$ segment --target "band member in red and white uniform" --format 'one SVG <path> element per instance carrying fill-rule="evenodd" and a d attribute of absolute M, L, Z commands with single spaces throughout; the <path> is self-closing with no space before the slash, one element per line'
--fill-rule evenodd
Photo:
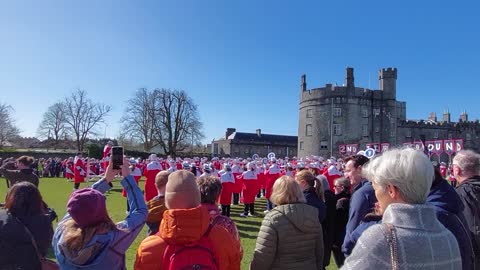
<path fill-rule="evenodd" d="M 255 197 L 258 191 L 257 174 L 255 166 L 253 162 L 249 162 L 246 166 L 248 171 L 243 172 L 240 177 L 243 183 L 242 196 L 242 201 L 244 205 L 244 212 L 240 215 L 241 217 L 254 216 L 255 212 L 254 207 Z"/>
<path fill-rule="evenodd" d="M 235 180 L 229 164 L 225 163 L 224 166 L 223 172 L 220 176 L 220 178 L 222 185 L 221 196 L 220 194 L 219 202 L 221 205 L 222 211 L 222 215 L 230 217 L 230 205 L 232 201 L 232 197 L 233 189 L 235 184 Z"/>
<path fill-rule="evenodd" d="M 326 176 L 329 186 L 332 191 L 333 188 L 335 179 L 342 177 L 342 175 L 336 166 L 336 164 L 335 160 L 331 159 L 330 159 L 328 160 L 327 161 L 328 166 L 327 164 L 326 172 L 322 175 Z"/>
<path fill-rule="evenodd" d="M 238 160 L 234 160 L 233 163 L 232 167 L 231 167 L 233 175 L 234 175 L 235 183 L 233 191 L 233 203 L 234 205 L 238 205 L 239 204 L 239 200 L 240 194 L 243 188 L 243 183 L 240 177 L 243 171 L 243 170 L 239 164 L 239 162 Z"/>
<path fill-rule="evenodd" d="M 258 191 L 257 198 L 260 198 L 261 196 L 265 196 L 266 177 L 265 172 L 266 165 L 261 161 L 263 160 L 258 160 L 257 163 L 256 167 L 257 179 L 257 187 Z"/>
<path fill-rule="evenodd" d="M 267 198 L 267 209 L 263 212 L 267 213 L 271 210 L 273 209 L 273 205 L 269 199 L 271 195 L 274 183 L 280 176 L 280 169 L 277 163 L 275 158 L 270 159 L 272 164 L 271 164 L 268 170 L 264 173 L 266 177 L 266 193 L 265 197 Z"/>
<path fill-rule="evenodd" d="M 131 158 L 129 161 L 130 165 L 129 167 L 131 171 L 130 175 L 132 175 L 137 184 L 137 186 L 142 175 L 141 171 L 140 170 L 136 165 L 136 163 L 135 159 Z M 126 198 L 127 198 L 127 194 L 125 188 L 123 188 L 122 192 L 122 196 Z M 127 200 L 127 213 L 130 211 L 128 199 Z"/>
<path fill-rule="evenodd" d="M 75 158 L 74 163 L 74 188 L 76 191 L 79 187 L 81 185 L 79 184 L 84 182 L 86 174 L 86 165 L 82 158 L 82 153 L 78 153 Z"/>
<path fill-rule="evenodd" d="M 293 178 L 295 178 L 295 173 L 292 163 L 287 163 L 285 170 L 285 171 L 284 175 L 289 176 Z"/>
<path fill-rule="evenodd" d="M 150 158 L 150 161 L 146 167 L 145 170 L 144 175 L 146 176 L 145 185 L 145 199 L 146 201 L 150 201 L 153 197 L 157 196 L 157 190 L 155 184 L 155 178 L 158 172 L 159 172 L 163 169 L 162 168 L 157 158 L 156 154 L 151 154 L 149 160 Z"/>
<path fill-rule="evenodd" d="M 176 162 L 175 160 L 171 159 L 170 159 L 168 163 L 169 163 L 169 165 L 168 172 L 171 173 L 177 171 Z"/>
<path fill-rule="evenodd" d="M 68 159 L 66 163 L 65 172 L 65 177 L 66 177 L 68 181 L 72 181 L 74 177 L 74 164 L 73 159 L 72 157 L 68 158 Z"/>
<path fill-rule="evenodd" d="M 199 176 L 201 177 L 205 177 L 212 176 L 212 175 L 216 177 L 218 176 L 214 174 L 213 175 L 213 171 L 212 168 L 209 163 L 204 163 L 202 167 L 203 167 L 203 173 Z"/>
<path fill-rule="evenodd" d="M 113 143 L 112 141 L 108 141 L 106 145 L 104 146 L 103 153 L 103 157 L 104 161 L 102 165 L 103 170 L 106 171 L 107 165 L 108 167 L 109 160 L 107 160 L 107 156 L 108 158 L 111 154 L 112 149 L 113 145 Z"/>
<path fill-rule="evenodd" d="M 447 167 L 445 162 L 441 162 L 440 165 L 440 171 L 443 178 L 446 179 L 447 175 Z"/>

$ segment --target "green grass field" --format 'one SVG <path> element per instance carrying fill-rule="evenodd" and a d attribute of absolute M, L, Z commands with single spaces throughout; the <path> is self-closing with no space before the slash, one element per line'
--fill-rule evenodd
<path fill-rule="evenodd" d="M 231 207 L 231 215 L 238 228 L 240 235 L 244 252 L 242 263 L 242 269 L 248 269 L 252 258 L 256 239 L 263 217 L 263 211 L 265 208 L 265 200 L 257 200 L 256 205 L 256 209 L 258 217 L 243 218 L 239 216 L 243 209 L 243 205 Z M 73 183 L 67 181 L 63 178 L 40 178 L 40 188 L 44 201 L 51 207 L 55 209 L 60 219 L 65 215 L 67 200 L 73 189 Z M 116 222 L 123 220 L 126 215 L 126 199 L 120 195 L 122 190 L 120 183 L 116 181 L 113 188 L 106 194 L 107 198 L 107 207 L 112 220 Z M 137 248 L 146 235 L 146 229 L 144 228 L 127 252 L 126 257 L 127 269 L 133 269 L 133 265 Z M 6 192 L 5 178 L 0 178 L 0 198 L 5 198 Z M 332 259 L 329 270 L 337 269 L 335 264 Z M 94 183 L 90 182 L 80 185 L 83 187 Z M 53 252 L 49 252 L 49 257 L 54 258 Z M 143 189 L 143 180 L 141 180 L 140 185 Z"/>

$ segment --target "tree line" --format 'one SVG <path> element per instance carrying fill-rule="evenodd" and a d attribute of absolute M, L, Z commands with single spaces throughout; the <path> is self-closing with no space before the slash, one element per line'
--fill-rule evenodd
<path fill-rule="evenodd" d="M 127 102 L 121 120 L 121 128 L 118 136 L 119 141 L 131 140 L 142 145 L 145 152 L 149 152 L 158 145 L 166 155 L 175 155 L 191 146 L 199 143 L 204 137 L 202 130 L 203 126 L 200 120 L 197 106 L 184 90 L 158 89 L 148 90 L 150 89 L 142 88 L 137 90 Z M 43 115 L 37 131 L 38 137 L 50 139 L 57 143 L 65 138 L 72 138 L 76 143 L 77 151 L 84 151 L 88 137 L 99 136 L 99 128 L 104 122 L 113 108 L 109 105 L 91 100 L 85 90 L 78 89 L 66 97 L 55 102 L 47 108 Z M 6 142 L 19 135 L 20 131 L 16 125 L 13 116 L 14 110 L 9 104 L 0 104 L 0 149 Z"/>

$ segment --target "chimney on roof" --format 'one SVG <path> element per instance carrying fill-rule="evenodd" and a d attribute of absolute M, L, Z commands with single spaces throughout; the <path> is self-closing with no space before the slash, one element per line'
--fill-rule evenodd
<path fill-rule="evenodd" d="M 347 67 L 346 70 L 346 75 L 345 84 L 348 89 L 353 89 L 355 88 L 354 81 L 354 69 L 351 67 Z"/>
<path fill-rule="evenodd" d="M 258 137 L 261 137 L 261 129 L 256 129 L 256 133 Z"/>
<path fill-rule="evenodd" d="M 448 123 L 450 123 L 451 120 L 450 113 L 448 110 L 448 109 L 444 111 L 443 116 L 443 122 Z"/>
<path fill-rule="evenodd" d="M 463 111 L 461 115 L 460 116 L 460 121 L 463 122 L 468 122 L 468 115 L 466 111 Z"/>
<path fill-rule="evenodd" d="M 225 139 L 228 139 L 229 136 L 235 132 L 236 132 L 236 129 L 234 128 L 227 128 L 225 135 Z"/>

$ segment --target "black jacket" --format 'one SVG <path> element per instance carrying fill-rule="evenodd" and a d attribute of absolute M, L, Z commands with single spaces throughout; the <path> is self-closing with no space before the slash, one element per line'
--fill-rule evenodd
<path fill-rule="evenodd" d="M 346 226 L 348 221 L 349 211 L 350 199 L 351 195 L 348 192 L 344 191 L 335 195 L 336 205 L 336 211 L 335 222 L 334 231 L 335 229 L 334 238 L 334 245 L 341 248 L 343 242 L 345 237 Z"/>
<path fill-rule="evenodd" d="M 19 217 L 17 219 L 3 209 L 0 209 L 0 269 L 11 270 L 9 269 L 36 270 L 41 269 L 37 254 L 32 243 L 31 238 L 26 231 L 24 225 L 28 228 L 33 235 L 37 244 L 40 253 L 44 257 L 47 253 L 48 249 L 51 245 L 53 234 L 52 224 L 48 215 L 44 215 L 24 217 Z"/>
<path fill-rule="evenodd" d="M 10 187 L 19 182 L 26 181 L 27 181 L 33 184 L 38 187 L 39 183 L 39 179 L 37 175 L 34 174 L 32 169 L 13 170 L 7 169 L 5 165 L 1 167 L 0 168 L 0 173 L 7 179 L 9 187 Z"/>
<path fill-rule="evenodd" d="M 460 197 L 465 207 L 463 211 L 464 216 L 466 220 L 466 224 L 471 233 L 474 249 L 476 261 L 475 269 L 480 269 L 480 176 L 474 176 L 465 180 L 456 187 L 456 191 Z"/>
<path fill-rule="evenodd" d="M 474 257 L 471 236 L 469 230 L 464 225 L 466 223 L 462 213 L 464 209 L 464 205 L 458 194 L 457 194 L 452 186 L 444 179 L 439 179 L 434 181 L 427 199 L 427 203 L 435 206 L 435 212 L 438 220 L 454 235 L 457 240 L 462 258 L 462 269 L 474 269 L 473 264 L 473 259 Z"/>
<path fill-rule="evenodd" d="M 326 212 L 326 208 L 325 203 L 318 198 L 318 196 L 313 187 L 310 187 L 303 191 L 304 196 L 307 204 L 314 207 L 318 209 L 318 215 L 319 221 L 321 224 L 325 218 Z"/>

